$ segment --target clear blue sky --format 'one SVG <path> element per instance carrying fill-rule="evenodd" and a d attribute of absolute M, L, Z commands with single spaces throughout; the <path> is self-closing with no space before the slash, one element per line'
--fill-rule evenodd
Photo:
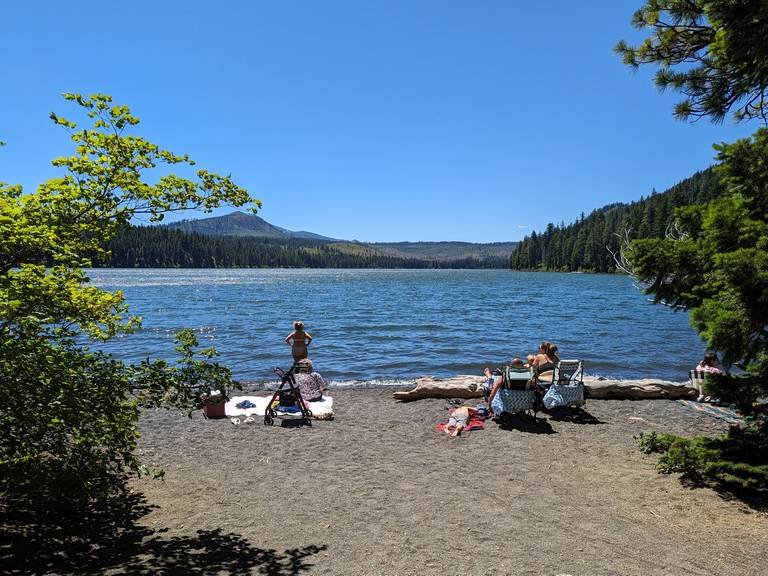
<path fill-rule="evenodd" d="M 659 192 L 713 162 L 712 143 L 746 136 L 756 127 L 678 122 L 670 115 L 677 94 L 658 94 L 651 82 L 652 70 L 630 71 L 611 50 L 620 38 L 636 41 L 641 37 L 628 23 L 641 0 L 518 2 L 508 1 L 325 1 L 67 1 L 9 2 L 3 5 L 2 83 L 0 87 L 0 138 L 9 144 L 0 151 L 0 180 L 22 184 L 29 189 L 55 173 L 48 160 L 72 150 L 66 134 L 53 126 L 47 115 L 54 110 L 67 118 L 73 109 L 58 96 L 62 91 L 110 93 L 142 119 L 139 133 L 173 151 L 189 153 L 203 167 L 230 175 L 264 203 L 261 216 L 272 223 L 340 238 L 373 241 L 420 240 L 511 241 L 552 222 L 568 221 L 607 203 L 634 200 L 656 188 Z"/>

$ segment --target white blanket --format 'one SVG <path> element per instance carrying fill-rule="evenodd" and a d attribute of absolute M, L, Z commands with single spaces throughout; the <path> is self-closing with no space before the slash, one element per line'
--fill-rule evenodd
<path fill-rule="evenodd" d="M 264 416 L 268 404 L 273 395 L 268 396 L 235 396 L 225 403 L 225 413 L 227 417 Z M 312 412 L 315 419 L 329 419 L 333 414 L 333 398 L 325 396 L 321 401 L 307 403 L 309 408 Z M 256 406 L 252 408 L 237 408 L 237 404 L 246 400 L 249 401 Z"/>

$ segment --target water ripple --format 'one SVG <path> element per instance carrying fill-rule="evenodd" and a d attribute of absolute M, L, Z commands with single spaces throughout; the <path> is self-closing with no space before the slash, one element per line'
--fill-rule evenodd
<path fill-rule="evenodd" d="M 648 303 L 627 277 L 589 274 L 522 273 L 499 270 L 243 270 L 93 270 L 88 273 L 95 285 L 114 290 L 123 290 L 133 313 L 143 317 L 143 329 L 132 335 L 109 342 L 100 347 L 128 361 L 137 361 L 149 356 L 174 359 L 172 334 L 183 327 L 192 327 L 205 347 L 213 343 L 221 353 L 220 362 L 231 367 L 237 378 L 253 381 L 271 381 L 273 366 L 291 364 L 290 350 L 284 341 L 293 320 L 302 319 L 315 338 L 309 352 L 324 377 L 341 382 L 402 382 L 426 374 L 445 376 L 460 373 L 479 373 L 484 365 L 497 365 L 534 351 L 542 339 L 557 342 L 563 356 L 584 358 L 589 373 L 613 377 L 660 377 L 682 381 L 703 351 L 703 345 L 688 324 L 687 315 Z"/>

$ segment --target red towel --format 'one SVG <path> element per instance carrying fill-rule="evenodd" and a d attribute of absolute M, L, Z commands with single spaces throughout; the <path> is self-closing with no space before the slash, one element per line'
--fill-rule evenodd
<path fill-rule="evenodd" d="M 476 414 L 472 414 L 466 427 L 463 428 L 462 431 L 483 430 L 485 422 L 483 418 Z M 447 426 L 447 422 L 436 424 L 436 429 L 439 431 L 444 431 Z"/>

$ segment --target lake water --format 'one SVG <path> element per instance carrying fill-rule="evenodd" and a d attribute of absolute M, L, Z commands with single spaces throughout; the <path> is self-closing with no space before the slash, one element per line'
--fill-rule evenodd
<path fill-rule="evenodd" d="M 683 381 L 705 348 L 688 323 L 687 314 L 649 303 L 626 276 L 606 275 L 514 272 L 505 270 L 458 270 L 174 269 L 99 269 L 88 271 L 93 284 L 109 290 L 123 290 L 132 313 L 143 317 L 143 328 L 136 333 L 115 339 L 101 347 L 122 359 L 136 362 L 146 357 L 174 359 L 173 332 L 186 327 L 195 328 L 203 345 L 214 344 L 221 353 L 220 361 L 232 368 L 236 378 L 260 381 L 273 380 L 272 367 L 291 365 L 290 349 L 284 342 L 294 319 L 302 319 L 314 339 L 309 351 L 317 370 L 340 386 L 365 381 L 384 386 L 424 375 L 480 374 L 484 365 L 494 366 L 536 350 L 541 339 L 558 343 L 562 358 L 582 358 L 588 374 L 610 377 L 655 377 Z"/>

